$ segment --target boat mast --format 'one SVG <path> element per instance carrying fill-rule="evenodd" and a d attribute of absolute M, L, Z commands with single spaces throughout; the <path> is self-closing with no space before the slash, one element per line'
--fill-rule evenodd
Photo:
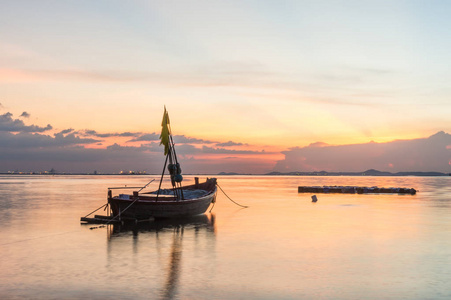
<path fill-rule="evenodd" d="M 183 177 L 181 174 L 181 168 L 178 162 L 173 139 L 171 131 L 170 122 L 168 113 L 165 107 L 162 123 L 162 131 L 160 137 L 161 140 L 160 145 L 164 145 L 165 147 L 164 153 L 166 156 L 165 164 L 164 165 L 157 196 L 157 199 L 160 191 L 163 178 L 167 163 L 169 162 L 168 168 L 171 178 L 171 183 L 173 187 L 174 195 L 178 200 L 184 199 L 182 188 L 182 183 Z"/>

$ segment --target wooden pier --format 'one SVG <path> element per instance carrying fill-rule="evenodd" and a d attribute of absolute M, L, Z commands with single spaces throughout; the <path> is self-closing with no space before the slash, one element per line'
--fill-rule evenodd
<path fill-rule="evenodd" d="M 348 186 L 298 186 L 298 193 L 333 193 L 356 194 L 405 194 L 416 195 L 417 190 L 410 188 L 392 188 L 394 187 L 386 188 L 382 187 L 380 188 L 376 186 L 372 187 Z"/>

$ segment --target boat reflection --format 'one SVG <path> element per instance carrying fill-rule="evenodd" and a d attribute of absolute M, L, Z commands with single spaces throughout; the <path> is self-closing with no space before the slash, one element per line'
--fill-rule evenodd
<path fill-rule="evenodd" d="M 214 214 L 204 214 L 185 218 L 156 220 L 152 222 L 145 222 L 134 224 L 116 224 L 108 226 L 108 253 L 109 267 L 112 269 L 116 268 L 115 262 L 124 260 L 122 253 L 123 247 L 129 247 L 132 241 L 133 253 L 139 268 L 148 275 L 149 281 L 155 284 L 151 289 L 152 295 L 159 295 L 159 299 L 176 299 L 179 286 L 183 284 L 182 268 L 185 272 L 193 263 L 195 257 L 202 256 L 206 263 L 213 258 L 216 232 L 216 219 Z M 183 249 L 185 253 L 185 262 L 181 261 Z"/>
<path fill-rule="evenodd" d="M 216 233 L 215 220 L 215 215 L 213 214 L 206 215 L 206 214 L 181 218 L 157 219 L 149 222 L 127 223 L 123 224 L 119 223 L 108 226 L 108 239 L 114 238 L 116 236 L 120 236 L 124 233 L 128 232 L 132 232 L 134 236 L 138 236 L 139 233 L 153 232 L 157 232 L 170 229 L 179 230 L 192 229 L 196 231 L 205 228 L 209 232 Z"/>

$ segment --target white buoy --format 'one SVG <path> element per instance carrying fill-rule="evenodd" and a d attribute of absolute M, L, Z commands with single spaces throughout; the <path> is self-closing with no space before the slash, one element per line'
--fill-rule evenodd
<path fill-rule="evenodd" d="M 310 198 L 312 198 L 312 202 L 317 202 L 317 200 L 318 200 L 316 195 L 314 195 Z"/>

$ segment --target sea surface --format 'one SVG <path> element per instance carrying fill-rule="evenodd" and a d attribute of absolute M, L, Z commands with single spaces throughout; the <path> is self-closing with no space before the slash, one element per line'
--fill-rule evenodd
<path fill-rule="evenodd" d="M 451 177 L 366 177 L 218 176 L 218 184 L 230 198 L 249 208 L 242 208 L 233 203 L 220 190 L 215 205 L 210 213 L 185 220 L 147 223 L 139 227 L 80 225 L 80 218 L 106 203 L 107 188 L 118 186 L 142 186 L 157 176 L 16 176 L 2 175 L 0 179 L 0 299 L 451 299 Z M 415 195 L 382 194 L 372 195 L 344 194 L 317 194 L 318 202 L 311 202 L 311 194 L 298 194 L 297 189 L 299 185 L 347 185 L 416 188 L 419 192 Z M 194 176 L 185 176 L 185 184 L 194 183 Z M 155 189 L 158 180 L 149 185 Z M 102 209 L 94 214 L 106 213 Z"/>

